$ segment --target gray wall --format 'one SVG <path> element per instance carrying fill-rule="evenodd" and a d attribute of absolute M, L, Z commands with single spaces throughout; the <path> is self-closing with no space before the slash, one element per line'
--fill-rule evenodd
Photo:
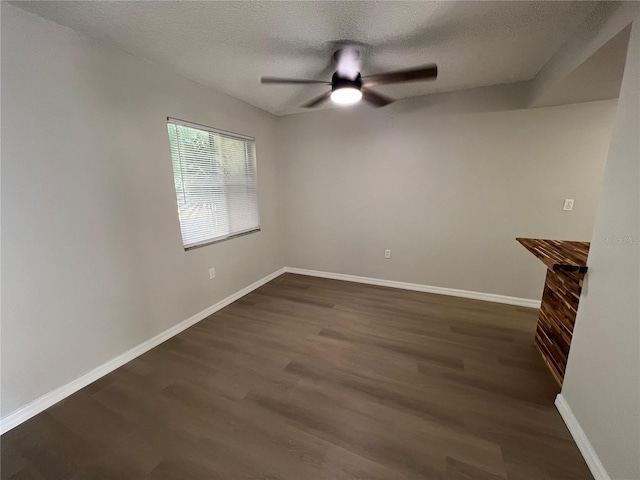
<path fill-rule="evenodd" d="M 490 88 L 404 101 L 384 110 L 355 109 L 312 113 L 280 119 L 125 54 L 105 48 L 70 31 L 2 3 L 2 416 L 70 381 L 285 265 L 538 299 L 544 282 L 544 267 L 513 240 L 516 235 L 590 240 L 616 105 L 614 101 L 527 110 L 519 86 Z M 603 242 L 620 231 L 638 234 L 638 31 L 634 31 L 635 61 L 625 77 L 623 108 L 619 108 L 585 291 L 563 393 L 613 478 L 636 478 L 638 373 L 638 247 Z M 167 115 L 255 136 L 257 141 L 262 232 L 186 253 L 182 250 L 165 123 Z M 560 211 L 565 196 L 577 199 L 573 213 Z M 216 266 L 218 279 L 208 281 L 207 269 Z M 383 260 L 383 248 L 393 249 L 393 259 Z"/>
<path fill-rule="evenodd" d="M 562 394 L 612 479 L 640 479 L 640 165 L 640 21 L 636 20 L 632 29 L 623 81 L 604 178 L 602 194 L 597 213 L 589 257 L 589 267 L 579 308 Z"/>
<path fill-rule="evenodd" d="M 275 117 L 242 102 L 200 86 L 136 58 L 97 45 L 67 29 L 3 3 L 2 16 L 2 410 L 3 415 L 76 378 L 283 266 L 278 249 Z M 187 252 L 182 249 L 166 126 L 167 115 L 256 137 L 262 232 Z M 208 267 L 217 267 L 217 279 L 209 281 Z"/>
<path fill-rule="evenodd" d="M 590 240 L 616 104 L 615 100 L 526 110 L 517 85 L 485 88 L 403 101 L 377 111 L 366 106 L 328 110 L 280 118 L 282 152 L 281 185 L 282 241 L 288 266 L 534 299 L 540 299 L 546 268 L 514 240 L 517 236 L 580 240 Z M 574 212 L 562 212 L 563 198 L 575 198 Z M 383 259 L 384 248 L 392 249 L 392 259 Z"/>

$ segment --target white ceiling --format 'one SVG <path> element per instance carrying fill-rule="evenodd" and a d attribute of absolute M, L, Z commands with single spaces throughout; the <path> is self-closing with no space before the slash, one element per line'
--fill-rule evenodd
<path fill-rule="evenodd" d="M 435 61 L 440 68 L 437 81 L 378 87 L 378 91 L 396 98 L 528 80 L 536 74 L 597 6 L 599 2 L 527 1 L 495 2 L 491 1 L 377 2 L 280 2 L 276 1 L 180 2 L 29 1 L 13 3 L 19 7 L 89 35 L 103 42 L 167 67 L 188 78 L 226 93 L 275 114 L 286 114 L 302 111 L 297 105 L 323 92 L 323 86 L 276 86 L 259 84 L 261 75 L 329 79 L 333 71 L 329 61 L 337 40 L 352 40 L 366 45 L 362 74 L 414 67 Z"/>

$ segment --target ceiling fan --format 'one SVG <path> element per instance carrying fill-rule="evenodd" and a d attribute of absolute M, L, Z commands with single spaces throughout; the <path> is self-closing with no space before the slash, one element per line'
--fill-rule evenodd
<path fill-rule="evenodd" d="M 389 72 L 362 77 L 360 73 L 361 61 L 361 51 L 354 46 L 349 45 L 341 48 L 334 53 L 333 58 L 338 66 L 330 81 L 310 79 L 297 79 L 263 76 L 260 82 L 264 84 L 323 84 L 332 86 L 330 90 L 302 105 L 303 108 L 309 108 L 318 107 L 330 99 L 335 103 L 344 105 L 356 103 L 362 99 L 375 107 L 383 107 L 395 101 L 395 100 L 375 92 L 369 88 L 374 86 L 415 81 L 431 80 L 437 78 L 438 70 L 436 64 L 431 64 L 411 69 Z"/>

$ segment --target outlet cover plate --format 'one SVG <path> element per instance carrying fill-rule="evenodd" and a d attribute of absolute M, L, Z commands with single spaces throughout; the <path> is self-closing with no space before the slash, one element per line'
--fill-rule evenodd
<path fill-rule="evenodd" d="M 572 211 L 573 209 L 574 203 L 574 199 L 565 199 L 564 202 L 563 207 L 563 211 Z"/>

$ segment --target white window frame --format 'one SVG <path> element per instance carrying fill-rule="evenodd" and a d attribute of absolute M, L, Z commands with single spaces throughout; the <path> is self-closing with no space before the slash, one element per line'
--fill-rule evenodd
<path fill-rule="evenodd" d="M 219 235 L 194 243 L 185 243 L 183 232 L 183 226 L 181 221 L 179 208 L 177 209 L 179 225 L 180 225 L 183 248 L 187 251 L 228 240 L 234 238 L 261 231 L 260 218 L 258 188 L 258 174 L 257 159 L 255 151 L 255 138 L 248 136 L 195 123 L 182 120 L 171 117 L 167 117 L 167 128 L 171 125 L 182 126 L 208 132 L 228 138 L 242 140 L 250 143 L 253 150 L 253 155 L 255 182 L 253 188 L 255 192 L 255 207 L 257 215 L 257 226 L 249 228 L 245 230 L 227 233 L 223 235 Z M 170 154 L 172 165 L 174 161 L 173 154 L 170 148 Z M 179 206 L 178 191 L 174 189 Z M 174 188 L 176 179 L 172 169 L 172 175 L 174 179 Z M 169 145 L 171 148 L 171 140 L 169 136 Z"/>

